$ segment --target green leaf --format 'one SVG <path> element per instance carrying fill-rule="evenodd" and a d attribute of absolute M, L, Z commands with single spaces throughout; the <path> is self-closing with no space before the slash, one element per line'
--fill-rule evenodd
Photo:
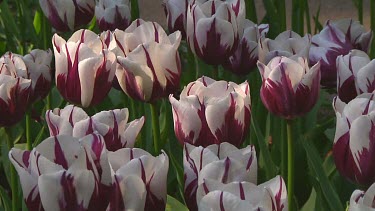
<path fill-rule="evenodd" d="M 165 211 L 188 211 L 188 208 L 185 206 L 180 202 L 171 196 L 169 194 L 167 197 L 167 202 Z"/>
<path fill-rule="evenodd" d="M 36 11 L 35 14 L 33 24 L 36 34 L 39 34 L 41 30 L 42 26 L 42 14 L 38 11 Z"/>
<path fill-rule="evenodd" d="M 339 197 L 337 193 L 332 186 L 323 168 L 323 162 L 318 153 L 314 145 L 309 142 L 308 135 L 306 135 L 301 141 L 305 150 L 307 154 L 307 158 L 314 177 L 319 181 L 315 186 L 319 186 L 314 188 L 320 188 L 324 197 L 329 203 L 329 208 L 334 211 L 339 210 L 344 210 Z"/>
<path fill-rule="evenodd" d="M 3 207 L 5 211 L 11 210 L 11 200 L 6 191 L 1 185 L 0 187 L 0 207 Z"/>

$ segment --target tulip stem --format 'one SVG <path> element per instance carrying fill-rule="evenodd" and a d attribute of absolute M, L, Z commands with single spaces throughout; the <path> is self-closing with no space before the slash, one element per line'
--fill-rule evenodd
<path fill-rule="evenodd" d="M 293 211 L 293 207 L 294 187 L 294 147 L 293 136 L 292 127 L 293 121 L 291 120 L 287 120 L 287 126 L 288 152 L 288 178 L 287 183 L 288 199 L 288 203 L 289 211 Z"/>
<path fill-rule="evenodd" d="M 12 211 L 17 211 L 18 201 L 18 192 L 17 177 L 15 169 L 13 165 L 11 164 L 9 165 L 10 169 L 10 184 L 12 195 Z M 8 128 L 4 128 L 6 138 L 9 152 L 12 148 L 13 148 L 14 144 L 9 134 L 9 130 Z"/>
<path fill-rule="evenodd" d="M 30 112 L 32 111 L 28 111 L 27 113 L 26 111 L 26 141 L 27 145 L 26 146 L 27 148 L 25 149 L 30 150 L 32 149 L 31 132 L 30 125 L 31 127 L 31 116 Z"/>
<path fill-rule="evenodd" d="M 152 103 L 150 104 L 152 120 L 153 138 L 155 154 L 156 155 L 160 153 L 160 149 L 161 149 L 159 145 L 160 143 L 160 134 L 159 121 L 159 117 L 157 109 L 157 105 L 156 103 Z"/>

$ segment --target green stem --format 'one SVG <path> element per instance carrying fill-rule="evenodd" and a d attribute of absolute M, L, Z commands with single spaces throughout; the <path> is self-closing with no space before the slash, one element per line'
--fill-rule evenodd
<path fill-rule="evenodd" d="M 363 24 L 363 0 L 358 0 L 358 6 L 357 4 L 358 14 L 358 19 L 361 24 Z"/>
<path fill-rule="evenodd" d="M 311 34 L 311 26 L 310 19 L 309 4 L 307 0 L 305 2 L 305 8 L 304 6 L 305 11 L 305 15 L 307 27 L 307 33 Z"/>
<path fill-rule="evenodd" d="M 294 144 L 293 139 L 292 124 L 293 124 L 292 120 L 287 120 L 287 135 L 288 143 L 287 141 L 288 147 L 288 178 L 287 182 L 288 198 L 288 203 L 289 211 L 293 211 L 293 207 L 294 187 Z"/>
<path fill-rule="evenodd" d="M 31 111 L 27 111 L 29 112 L 26 112 L 26 138 L 27 148 L 25 149 L 30 150 L 32 149 L 31 132 L 31 128 L 30 130 L 31 124 Z"/>
<path fill-rule="evenodd" d="M 18 193 L 17 176 L 16 171 L 13 165 L 11 164 L 9 165 L 10 169 L 10 185 L 12 193 L 12 211 L 17 211 L 18 201 Z M 5 133 L 7 142 L 8 148 L 9 151 L 13 148 L 14 144 L 9 134 L 8 128 L 4 128 Z"/>
<path fill-rule="evenodd" d="M 194 55 L 194 60 L 196 72 L 196 77 L 194 78 L 198 79 L 201 75 L 199 65 L 199 61 L 197 56 L 193 54 L 193 53 L 189 48 L 189 51 L 192 52 L 190 53 Z"/>
<path fill-rule="evenodd" d="M 140 17 L 139 13 L 139 9 L 138 0 L 131 0 L 131 12 L 132 20 L 136 20 L 137 19 Z"/>
<path fill-rule="evenodd" d="M 152 120 L 152 125 L 153 135 L 154 147 L 155 155 L 159 154 L 160 152 L 161 148 L 159 145 L 161 140 L 160 139 L 160 134 L 159 121 L 159 117 L 158 113 L 157 104 L 155 103 L 154 103 L 150 104 L 150 105 Z"/>
<path fill-rule="evenodd" d="M 286 135 L 285 132 L 285 121 L 281 121 L 281 138 L 282 136 L 281 145 L 281 174 L 283 178 L 287 178 L 288 172 L 288 150 L 287 146 L 288 146 L 287 140 L 285 140 Z"/>
<path fill-rule="evenodd" d="M 254 0 L 246 0 L 246 18 L 257 24 L 257 18 L 256 9 L 255 5 Z"/>
<path fill-rule="evenodd" d="M 286 30 L 286 15 L 285 0 L 279 0 L 275 2 L 278 9 L 277 8 L 279 19 L 280 17 L 280 33 Z"/>
<path fill-rule="evenodd" d="M 212 78 L 216 80 L 219 80 L 219 73 L 218 66 L 214 65 L 213 67 L 214 67 L 212 71 Z"/>

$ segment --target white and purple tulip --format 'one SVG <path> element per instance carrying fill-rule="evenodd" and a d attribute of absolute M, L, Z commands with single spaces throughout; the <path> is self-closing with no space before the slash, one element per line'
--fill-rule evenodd
<path fill-rule="evenodd" d="M 15 63 L 11 58 L 2 56 L 0 59 L 0 127 L 9 126 L 13 125 L 18 122 L 22 119 L 27 109 L 27 107 L 31 100 L 32 94 L 32 81 L 26 78 L 18 76 Z M 14 58 L 19 62 L 24 65 L 23 60 L 18 57 Z"/>
<path fill-rule="evenodd" d="M 124 30 L 130 25 L 131 21 L 131 4 L 129 0 L 99 0 L 96 5 L 95 10 L 95 14 L 99 28 L 102 31 L 110 30 L 112 31 L 116 29 Z"/>
<path fill-rule="evenodd" d="M 98 35 L 91 31 L 87 30 L 79 30 L 72 35 L 70 39 L 66 41 L 56 34 L 53 36 L 52 41 L 54 48 L 56 72 L 56 86 L 62 96 L 68 101 L 74 104 L 80 105 L 83 107 L 87 107 L 98 104 L 106 97 L 112 86 L 112 82 L 115 75 L 116 67 L 116 55 L 105 48 L 107 47 L 103 43 Z"/>
<path fill-rule="evenodd" d="M 185 144 L 183 153 L 184 173 L 184 179 L 185 185 L 184 189 L 185 195 L 185 200 L 190 210 L 197 210 L 197 190 L 199 185 L 202 184 L 205 179 L 214 179 L 225 184 L 236 181 L 242 182 L 245 181 L 256 184 L 257 180 L 257 159 L 255 149 L 252 145 L 242 149 L 239 149 L 228 143 L 224 142 L 219 145 L 214 144 L 206 147 L 196 147 L 187 143 Z"/>
<path fill-rule="evenodd" d="M 238 147 L 243 143 L 245 137 L 249 130 L 250 119 L 251 115 L 251 104 L 249 83 L 245 82 L 238 85 L 232 82 L 222 81 L 216 81 L 208 77 L 203 76 L 197 80 L 188 84 L 183 90 L 178 101 L 171 95 L 169 98 L 172 108 L 174 123 L 174 128 L 176 136 L 181 144 L 188 143 L 197 146 L 207 146 L 213 144 L 219 144 L 223 142 L 228 142 Z"/>
<path fill-rule="evenodd" d="M 365 193 L 365 191 L 357 190 L 354 191 L 351 196 L 348 211 L 375 211 L 375 183 L 373 183 L 368 189 Z"/>
<path fill-rule="evenodd" d="M 120 65 L 117 69 L 116 74 L 119 83 L 123 91 L 131 98 L 145 102 L 153 102 L 158 99 L 166 97 L 174 92 L 179 88 L 181 71 L 181 64 L 178 49 L 181 39 L 181 33 L 178 31 L 168 36 L 160 25 L 155 22 L 148 22 L 138 19 L 133 22 L 125 31 L 115 30 L 115 37 L 118 48 L 117 60 Z"/>
<path fill-rule="evenodd" d="M 261 210 L 278 211 L 284 211 L 288 210 L 287 193 L 286 187 L 283 179 L 281 176 L 277 176 L 271 180 L 257 186 L 255 184 L 247 182 L 240 182 L 238 181 L 225 184 L 218 181 L 207 179 L 200 186 L 200 195 L 197 194 L 197 203 L 198 201 L 200 211 L 222 211 L 226 210 L 247 211 L 257 211 Z"/>
<path fill-rule="evenodd" d="M 167 21 L 168 31 L 172 33 L 172 32 L 179 31 L 181 32 L 183 38 L 187 37 L 186 36 L 186 30 L 185 32 L 186 26 L 186 18 L 187 10 L 188 6 L 191 1 L 192 0 L 164 0 L 163 3 L 164 9 L 167 17 Z"/>
<path fill-rule="evenodd" d="M 44 14 L 48 19 L 51 24 L 56 30 L 64 32 L 67 31 L 72 31 L 81 26 L 89 23 L 92 19 L 94 15 L 95 0 L 57 0 L 39 0 L 40 6 Z"/>
<path fill-rule="evenodd" d="M 374 80 L 375 64 L 375 60 L 370 63 L 370 59 L 368 55 L 364 52 L 359 50 L 351 50 L 348 54 L 344 56 L 342 55 L 338 56 L 336 61 L 337 75 L 337 91 L 339 98 L 343 101 L 347 103 L 354 99 L 358 94 L 363 93 L 369 93 L 373 91 L 375 87 Z"/>
<path fill-rule="evenodd" d="M 350 19 L 340 19 L 342 20 L 332 21 L 328 20 L 322 31 L 318 34 L 313 36 L 310 52 L 310 64 L 316 64 L 319 60 L 321 64 L 322 76 L 321 84 L 326 87 L 333 88 L 337 85 L 337 79 L 336 58 L 340 55 L 347 55 L 351 49 L 358 49 L 367 52 L 371 43 L 372 33 L 371 31 L 366 32 L 364 27 L 357 21 Z"/>
<path fill-rule="evenodd" d="M 137 135 L 138 135 L 142 128 L 144 123 L 144 116 L 128 123 L 129 113 L 127 108 L 99 112 L 91 117 L 88 116 L 81 108 L 69 105 L 62 109 L 50 110 L 46 112 L 46 119 L 50 134 L 52 136 L 60 134 L 71 135 L 77 138 L 81 138 L 87 135 L 95 132 L 103 136 L 108 151 L 115 151 L 125 147 L 130 148 L 134 147 Z"/>
<path fill-rule="evenodd" d="M 290 30 L 280 33 L 274 40 L 264 37 L 260 37 L 258 47 L 259 57 L 259 61 L 267 65 L 273 58 L 281 56 L 287 57 L 296 61 L 301 57 L 308 60 L 309 56 L 309 52 L 311 43 L 311 35 L 307 34 L 303 37 L 296 33 Z"/>
<path fill-rule="evenodd" d="M 269 29 L 269 24 L 262 24 L 258 26 L 249 20 L 246 19 L 244 22 L 243 34 L 239 41 L 238 45 L 236 49 L 232 55 L 224 62 L 223 66 L 233 72 L 239 75 L 245 75 L 249 73 L 256 65 L 258 58 L 258 41 L 261 37 L 265 37 Z"/>
<path fill-rule="evenodd" d="M 319 96 L 320 80 L 320 63 L 316 63 L 313 67 L 309 68 L 307 59 L 301 58 L 295 61 L 286 57 L 275 57 L 266 65 L 258 61 L 258 67 L 262 77 L 262 84 L 260 92 L 262 101 L 266 108 L 275 115 L 280 116 L 286 119 L 292 119 L 303 115 L 309 112 L 313 108 L 317 101 Z"/>
<path fill-rule="evenodd" d="M 114 173 L 114 181 L 110 204 L 107 210 L 134 210 L 157 211 L 165 211 L 167 193 L 167 177 L 169 166 L 169 161 L 168 157 L 164 152 L 156 157 L 141 149 L 135 149 L 126 148 L 113 152 L 108 152 L 108 157 Z"/>
<path fill-rule="evenodd" d="M 343 102 L 337 96 L 333 101 L 333 107 L 336 113 L 336 130 L 333 148 L 333 155 L 336 166 L 341 175 L 353 182 L 363 185 L 369 185 L 375 182 L 375 152 L 375 140 L 374 135 L 375 129 L 374 125 L 375 119 L 375 106 L 374 93 L 365 93 L 358 96 L 347 104 Z"/>

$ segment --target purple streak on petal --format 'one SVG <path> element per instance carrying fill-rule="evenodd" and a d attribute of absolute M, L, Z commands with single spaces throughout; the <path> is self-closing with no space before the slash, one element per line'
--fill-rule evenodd
<path fill-rule="evenodd" d="M 125 70 L 126 71 L 123 71 L 125 83 L 124 81 L 126 93 L 132 98 L 141 101 L 145 102 L 145 97 L 142 90 L 137 82 L 135 77 L 134 74 L 129 71 Z"/>
<path fill-rule="evenodd" d="M 350 102 L 353 99 L 357 96 L 356 88 L 355 84 L 355 80 L 354 75 L 353 75 L 346 79 L 338 89 L 338 95 L 341 100 L 346 103 Z M 342 81 L 338 81 L 338 84 L 342 83 L 341 82 Z M 339 80 L 341 79 L 339 78 L 338 78 Z"/>
<path fill-rule="evenodd" d="M 114 179 L 115 180 L 112 186 L 112 190 L 110 193 L 110 201 L 108 209 L 110 211 L 121 211 L 125 210 L 125 208 L 123 200 L 121 191 L 119 185 L 118 177 L 115 174 Z"/>
<path fill-rule="evenodd" d="M 47 17 L 52 26 L 59 31 L 65 32 L 70 30 L 67 23 L 68 23 L 66 19 L 64 20 L 60 19 L 62 18 L 58 16 L 58 11 L 57 13 L 58 8 L 56 8 L 51 1 L 53 0 L 46 0 L 47 10 L 49 10 L 49 17 Z"/>
<path fill-rule="evenodd" d="M 79 205 L 76 190 L 76 189 L 74 185 L 74 180 L 73 176 L 69 174 L 65 171 L 61 177 L 60 184 L 63 190 L 63 193 L 64 197 L 59 199 L 59 203 L 61 211 L 62 210 L 67 210 L 84 211 L 88 209 L 83 207 L 83 200 Z"/>
<path fill-rule="evenodd" d="M 65 169 L 67 170 L 69 168 L 68 163 L 65 157 L 65 155 L 58 140 L 56 136 L 53 138 L 55 139 L 54 150 L 55 157 L 54 162 L 59 165 L 60 165 Z"/>
<path fill-rule="evenodd" d="M 241 200 L 245 200 L 245 195 L 242 183 L 240 182 L 239 182 L 240 196 Z"/>
<path fill-rule="evenodd" d="M 26 205 L 29 211 L 44 211 L 44 209 L 42 205 L 38 188 L 38 186 L 34 186 L 27 197 L 27 198 L 24 199 Z M 35 196 L 34 198 L 34 194 L 36 194 Z"/>
<path fill-rule="evenodd" d="M 160 84 L 152 61 L 148 51 L 147 50 L 144 46 L 143 44 L 142 47 L 145 53 L 147 64 L 147 66 L 151 69 L 153 77 L 153 83 L 152 94 L 150 100 L 151 101 L 153 101 L 157 99 L 161 96 L 163 95 L 164 91 Z"/>
<path fill-rule="evenodd" d="M 371 96 L 367 103 L 367 104 L 363 112 L 362 111 L 362 115 L 367 115 L 369 112 L 370 104 L 372 101 L 374 97 L 374 94 L 371 94 Z"/>
<path fill-rule="evenodd" d="M 22 154 L 22 160 L 23 164 L 25 167 L 29 167 L 29 160 L 31 152 L 32 151 L 24 151 Z"/>
<path fill-rule="evenodd" d="M 224 205 L 223 202 L 223 191 L 221 191 L 220 196 L 220 211 L 225 211 Z"/>
<path fill-rule="evenodd" d="M 232 4 L 232 8 L 236 16 L 238 16 L 240 10 L 241 2 L 240 0 L 237 0 L 237 3 L 236 4 Z"/>
<path fill-rule="evenodd" d="M 223 177 L 222 176 L 221 182 L 225 184 L 225 182 L 226 184 L 228 179 L 229 169 L 231 164 L 231 160 L 227 157 L 224 162 L 225 166 Z"/>
<path fill-rule="evenodd" d="M 87 7 L 88 5 L 88 9 L 81 7 L 77 4 L 77 0 L 73 0 L 73 2 L 75 6 L 74 28 L 76 28 L 80 26 L 88 24 L 92 19 L 94 16 L 94 8 L 87 3 L 86 4 Z M 88 2 L 87 0 L 86 2 Z"/>
<path fill-rule="evenodd" d="M 155 22 L 152 22 L 154 29 L 154 34 L 155 42 L 159 43 L 159 34 L 155 24 Z"/>
<path fill-rule="evenodd" d="M 110 76 L 111 69 L 107 69 L 107 62 L 109 62 L 107 59 L 106 55 L 103 50 L 103 59 L 102 63 L 98 69 L 96 70 L 94 86 L 93 88 L 94 90 L 93 92 L 94 94 L 92 98 L 90 106 L 95 105 L 99 104 L 104 98 L 105 98 L 112 87 L 112 80 L 109 79 L 109 74 Z"/>

